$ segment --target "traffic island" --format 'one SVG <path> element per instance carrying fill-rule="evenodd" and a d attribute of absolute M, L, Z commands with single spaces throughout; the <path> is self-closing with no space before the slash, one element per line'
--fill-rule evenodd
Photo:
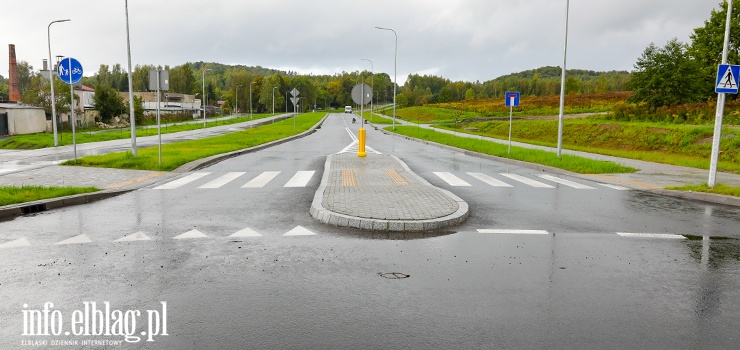
<path fill-rule="evenodd" d="M 328 155 L 321 183 L 314 197 L 310 211 L 312 217 L 321 222 L 336 226 L 372 231 L 409 232 L 434 231 L 461 224 L 469 217 L 469 208 L 467 203 L 447 190 L 435 187 L 409 169 L 407 165 L 395 156 L 369 153 L 364 158 L 350 153 Z"/>

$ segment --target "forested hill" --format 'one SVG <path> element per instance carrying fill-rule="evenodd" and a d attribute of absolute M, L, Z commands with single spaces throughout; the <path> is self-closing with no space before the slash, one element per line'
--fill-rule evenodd
<path fill-rule="evenodd" d="M 510 74 L 498 77 L 492 80 L 504 80 L 508 78 L 516 78 L 531 79 L 535 77 L 535 75 L 540 79 L 560 79 L 562 70 L 560 67 L 547 66 Z M 602 72 L 587 70 L 571 69 L 573 70 L 567 70 L 566 78 L 571 76 L 583 80 L 595 80 L 602 76 L 620 76 L 629 77 L 630 72 L 624 71 L 616 71 Z"/>
<path fill-rule="evenodd" d="M 527 95 L 536 95 L 541 96 L 559 94 L 560 90 L 561 71 L 560 67 L 547 66 L 534 69 L 506 75 L 482 83 L 481 91 L 492 97 L 501 95 L 506 90 L 519 91 Z M 586 70 L 573 69 L 566 72 L 566 93 L 598 93 L 623 91 L 628 90 L 626 84 L 630 79 L 631 73 L 624 71 L 615 71 L 601 72 Z"/>

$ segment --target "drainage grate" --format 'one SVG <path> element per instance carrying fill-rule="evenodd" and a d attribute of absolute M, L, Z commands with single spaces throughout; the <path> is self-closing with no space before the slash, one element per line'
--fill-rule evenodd
<path fill-rule="evenodd" d="M 42 212 L 46 210 L 47 210 L 46 205 L 42 203 L 43 204 L 37 204 L 21 207 L 22 214 L 28 214 Z"/>

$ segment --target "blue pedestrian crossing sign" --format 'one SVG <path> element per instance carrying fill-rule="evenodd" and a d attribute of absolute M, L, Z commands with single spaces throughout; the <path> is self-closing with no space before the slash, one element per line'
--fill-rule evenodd
<path fill-rule="evenodd" d="M 738 84 L 738 79 L 740 75 L 740 65 L 720 64 L 718 68 L 717 79 L 715 89 L 716 93 L 725 93 L 738 94 L 739 87 Z"/>
<path fill-rule="evenodd" d="M 510 107 L 517 107 L 519 106 L 520 96 L 520 92 L 505 92 L 505 106 Z"/>
<path fill-rule="evenodd" d="M 77 60 L 73 58 L 68 57 L 61 60 L 57 68 L 57 73 L 60 79 L 66 83 L 70 84 L 74 84 L 78 82 L 82 77 L 83 73 L 83 69 L 81 63 Z"/>

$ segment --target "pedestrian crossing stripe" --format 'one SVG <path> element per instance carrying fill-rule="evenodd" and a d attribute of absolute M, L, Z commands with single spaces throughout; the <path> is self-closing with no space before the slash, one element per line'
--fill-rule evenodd
<path fill-rule="evenodd" d="M 55 245 L 79 244 L 90 243 L 92 242 L 88 236 L 84 234 L 82 234 L 77 236 L 55 243 Z"/>
<path fill-rule="evenodd" d="M 241 187 L 244 188 L 259 188 L 263 187 L 282 172 L 278 171 L 268 171 L 262 173 Z"/>
<path fill-rule="evenodd" d="M 0 244 L 0 248 L 9 248 L 22 247 L 26 247 L 31 245 L 29 241 L 25 238 L 21 238 L 2 244 Z"/>
<path fill-rule="evenodd" d="M 282 236 L 303 236 L 316 235 L 316 234 L 309 230 L 301 226 L 296 227 L 285 234 Z"/>
<path fill-rule="evenodd" d="M 555 187 L 538 181 L 533 180 L 517 174 L 503 173 L 501 173 L 501 175 L 511 179 L 518 182 L 523 183 L 532 187 L 539 188 L 553 188 Z"/>
<path fill-rule="evenodd" d="M 232 234 L 227 237 L 262 237 L 262 235 L 254 230 L 248 227 L 246 228 Z"/>
<path fill-rule="evenodd" d="M 467 174 L 468 174 L 477 179 L 485 183 L 495 187 L 513 187 L 513 186 L 502 181 L 496 179 L 485 174 L 479 173 L 472 173 L 468 172 Z"/>
<path fill-rule="evenodd" d="M 282 187 L 305 187 L 312 177 L 316 171 L 299 171 Z"/>
<path fill-rule="evenodd" d="M 185 239 L 202 238 L 209 237 L 204 234 L 196 229 L 194 229 L 174 237 L 172 238 L 175 239 Z"/>
<path fill-rule="evenodd" d="M 599 183 L 599 185 L 613 189 L 623 191 L 628 190 L 630 189 L 622 186 L 610 184 Z"/>
<path fill-rule="evenodd" d="M 210 174 L 210 172 L 197 172 L 186 176 L 174 181 L 165 184 L 154 188 L 155 189 L 175 189 L 197 180 Z"/>
<path fill-rule="evenodd" d="M 113 242 L 115 242 L 139 241 L 146 240 L 151 240 L 151 238 L 149 237 L 144 233 L 140 231 L 135 233 L 134 233 L 118 239 Z"/>
<path fill-rule="evenodd" d="M 471 186 L 470 184 L 456 176 L 448 172 L 432 172 L 438 177 L 446 182 L 451 186 L 455 186 L 460 187 L 460 186 L 465 187 Z"/>
<path fill-rule="evenodd" d="M 564 179 L 561 179 L 550 175 L 540 174 L 538 177 L 557 183 L 570 187 L 578 189 L 594 189 L 596 188 L 592 187 Z"/>
<path fill-rule="evenodd" d="M 230 172 L 197 188 L 208 189 L 219 188 L 225 185 L 239 177 L 245 174 L 245 172 Z"/>

